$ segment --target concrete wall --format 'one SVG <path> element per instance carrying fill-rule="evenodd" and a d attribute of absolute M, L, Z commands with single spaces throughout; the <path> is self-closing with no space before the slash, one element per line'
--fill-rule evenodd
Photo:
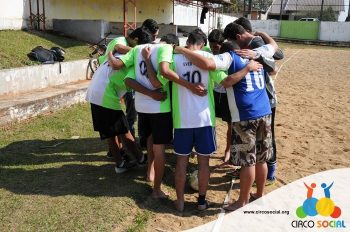
<path fill-rule="evenodd" d="M 197 26 L 202 29 L 205 33 L 209 33 L 211 28 L 217 28 L 221 27 L 222 30 L 228 23 L 234 22 L 233 21 L 238 18 L 236 17 L 217 13 L 216 16 L 217 17 L 209 16 L 209 11 L 206 15 L 206 19 L 204 20 L 204 24 L 200 24 L 200 19 L 202 8 L 198 8 L 193 6 L 188 6 L 180 4 L 176 4 L 178 5 L 175 5 L 175 13 L 174 22 L 176 25 L 187 26 Z"/>
<path fill-rule="evenodd" d="M 29 1 L 27 0 L 13 0 L 9 1 L 1 0 L 0 3 L 0 30 L 8 29 L 12 29 L 16 30 L 24 28 L 28 27 L 27 26 L 27 22 L 24 20 L 29 17 L 29 9 L 28 5 Z"/>
<path fill-rule="evenodd" d="M 64 34 L 81 40 L 95 43 L 99 41 L 100 39 L 104 37 L 106 31 L 106 24 L 107 23 L 102 20 L 79 20 L 59 19 L 54 19 L 53 22 L 53 30 L 56 31 L 62 32 Z"/>
<path fill-rule="evenodd" d="M 207 13 L 207 18 L 204 22 L 204 24 L 200 24 L 200 16 L 202 8 L 198 8 L 193 6 L 188 6 L 180 4 L 175 4 L 175 9 L 174 24 L 178 25 L 187 26 L 194 26 L 199 27 L 205 32 L 207 32 L 208 28 L 208 15 Z"/>
<path fill-rule="evenodd" d="M 175 25 L 159 24 L 159 36 L 157 37 L 160 37 L 169 33 L 175 34 L 176 36 L 177 32 L 177 26 Z"/>
<path fill-rule="evenodd" d="M 222 18 L 218 21 L 221 21 L 222 19 L 222 24 L 221 29 L 224 29 L 227 24 L 231 23 L 237 19 L 238 17 L 228 15 L 222 14 L 221 15 L 220 13 L 219 18 Z"/>
<path fill-rule="evenodd" d="M 272 20 L 251 20 L 252 27 L 254 31 L 262 31 L 268 33 L 269 35 L 274 37 L 278 37 L 280 32 L 280 21 Z"/>
<path fill-rule="evenodd" d="M 85 102 L 86 91 L 89 83 L 88 81 L 66 85 L 60 85 L 45 91 L 38 91 L 34 93 L 23 94 L 11 99 L 7 97 L 9 100 L 5 102 L 0 100 L 0 125 L 21 121 L 30 118 L 34 117 L 43 113 L 55 111 L 69 106 L 81 102 Z"/>
<path fill-rule="evenodd" d="M 320 40 L 329 41 L 350 42 L 350 23 L 348 22 L 321 22 L 320 28 L 319 37 Z"/>
<path fill-rule="evenodd" d="M 101 1 L 95 0 L 45 0 L 46 26 L 48 29 L 52 29 L 52 19 L 67 19 L 90 20 L 102 20 L 116 22 L 123 22 L 123 0 L 105 0 Z M 12 1 L 0 0 L 0 30 L 5 29 L 17 29 L 26 28 L 29 15 L 29 0 L 10 0 Z M 154 18 L 156 21 L 168 24 L 172 21 L 172 1 L 153 0 L 151 5 L 148 1 L 137 1 L 137 21 L 143 21 L 148 18 Z M 129 3 L 129 21 L 133 21 L 133 6 Z M 32 8 L 34 13 L 36 13 L 36 1 L 32 1 Z M 40 12 L 42 12 L 42 7 L 40 7 Z"/>
<path fill-rule="evenodd" d="M 102 1 L 90 0 L 75 0 L 74 3 L 70 0 L 45 0 L 46 18 L 46 29 L 53 29 L 53 19 L 82 20 L 87 20 L 91 21 L 98 20 L 103 20 L 106 22 L 123 22 L 123 0 L 106 0 Z M 153 0 L 151 5 L 149 1 L 137 1 L 137 7 L 136 16 L 137 22 L 141 22 L 148 18 L 153 18 L 159 23 L 163 23 L 167 25 L 173 22 L 176 25 L 199 26 L 204 32 L 208 32 L 209 28 L 218 27 L 219 16 L 223 22 L 223 27 L 235 19 L 229 16 L 217 14 L 216 18 L 210 17 L 208 12 L 204 24 L 199 23 L 201 8 L 179 4 L 175 4 L 174 17 L 173 21 L 173 1 Z M 29 12 L 29 0 L 16 0 L 8 1 L 6 4 L 4 0 L 0 2 L 0 29 L 19 29 L 27 27 Z M 129 12 L 128 20 L 132 22 L 134 19 L 133 6 L 129 3 Z M 32 1 L 32 8 L 34 13 L 36 13 L 36 1 Z M 79 28 L 80 31 L 89 29 Z M 39 11 L 42 12 L 42 6 Z M 106 32 L 111 31 L 107 29 Z"/>
<path fill-rule="evenodd" d="M 26 92 L 37 89 L 41 89 L 47 87 L 59 85 L 67 83 L 75 82 L 86 79 L 86 71 L 88 60 L 78 60 L 80 61 L 61 62 L 61 74 L 60 72 L 59 63 L 26 67 L 0 70 L 0 95 L 9 94 L 14 94 Z"/>

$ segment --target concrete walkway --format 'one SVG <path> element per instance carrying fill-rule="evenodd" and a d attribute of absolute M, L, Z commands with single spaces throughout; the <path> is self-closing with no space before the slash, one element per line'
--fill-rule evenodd
<path fill-rule="evenodd" d="M 88 87 L 89 81 L 81 81 L 72 83 L 36 90 L 26 93 L 18 94 L 4 95 L 0 96 L 0 125 L 12 122 L 21 121 L 38 115 L 43 113 L 60 109 L 71 105 L 77 103 L 85 101 L 85 95 L 87 87 Z"/>

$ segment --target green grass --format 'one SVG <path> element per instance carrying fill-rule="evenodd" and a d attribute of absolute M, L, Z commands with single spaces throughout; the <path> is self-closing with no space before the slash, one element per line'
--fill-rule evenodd
<path fill-rule="evenodd" d="M 73 60 L 82 59 L 88 58 L 88 54 L 92 51 L 86 43 L 72 39 L 48 33 L 32 31 L 22 31 L 6 30 L 2 30 L 0 33 L 0 69 L 4 69 L 40 64 L 37 62 L 30 61 L 27 55 L 34 47 L 39 46 L 49 49 L 54 46 L 62 47 L 66 52 L 65 57 L 65 61 Z"/>
<path fill-rule="evenodd" d="M 128 232 L 140 232 L 144 230 L 148 221 L 150 217 L 150 213 L 148 212 L 142 212 L 144 213 L 139 213 L 136 215 L 132 226 L 127 229 Z"/>
<path fill-rule="evenodd" d="M 137 168 L 121 175 L 115 175 L 113 168 L 113 163 L 106 158 L 106 146 L 92 129 L 90 110 L 88 104 L 80 104 L 54 113 L 38 117 L 29 121 L 0 128 L 0 231 L 111 231 L 115 229 L 119 231 L 142 231 L 148 223 L 154 212 L 161 211 L 163 206 L 149 201 L 148 197 L 151 191 L 151 186 L 143 180 L 145 170 Z M 168 185 L 172 180 L 170 175 L 166 181 Z M 72 139 L 71 136 L 80 136 L 80 139 Z M 61 143 L 55 147 L 46 147 Z M 172 208 L 171 201 L 167 207 Z"/>

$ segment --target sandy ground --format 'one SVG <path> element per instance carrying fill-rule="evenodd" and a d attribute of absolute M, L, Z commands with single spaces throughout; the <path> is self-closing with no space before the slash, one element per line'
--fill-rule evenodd
<path fill-rule="evenodd" d="M 291 48 L 285 50 L 286 58 L 278 63 L 281 68 L 275 82 L 279 99 L 276 122 L 277 152 L 278 161 L 277 176 L 277 184 L 266 188 L 266 192 L 272 191 L 280 186 L 287 184 L 302 177 L 325 170 L 346 167 L 350 167 L 350 143 L 350 117 L 350 99 L 349 95 L 350 83 L 350 49 L 343 50 L 312 48 L 305 49 Z M 148 225 L 147 231 L 177 231 L 192 228 L 216 219 L 228 189 L 230 179 L 224 176 L 227 170 L 220 170 L 212 171 L 209 190 L 207 196 L 208 200 L 213 202 L 213 208 L 204 212 L 197 212 L 196 207 L 196 193 L 187 188 L 186 193 L 187 204 L 183 215 L 178 215 L 172 208 L 172 204 L 168 202 L 160 208 Z M 220 164 L 225 146 L 225 139 L 226 127 L 220 120 L 217 127 L 217 141 L 219 145 L 218 153 L 211 159 L 211 166 Z M 238 199 L 238 184 L 236 184 L 232 200 Z M 167 173 L 167 178 L 172 178 L 171 173 Z M 173 191 L 170 198 L 175 199 Z"/>

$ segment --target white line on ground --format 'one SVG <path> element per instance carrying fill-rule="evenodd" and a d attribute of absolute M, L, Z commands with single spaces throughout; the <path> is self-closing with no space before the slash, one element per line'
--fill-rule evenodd
<path fill-rule="evenodd" d="M 226 195 L 223 203 L 223 207 L 222 207 L 219 214 L 218 213 L 218 218 L 215 223 L 213 228 L 212 232 L 220 232 L 221 227 L 225 214 L 225 210 L 223 208 L 224 206 L 228 204 L 230 199 L 231 199 L 232 188 L 234 183 L 235 183 L 235 178 L 232 178 L 231 182 L 230 187 Z"/>
<path fill-rule="evenodd" d="M 278 70 L 275 76 L 274 81 L 276 81 L 279 73 L 281 70 L 284 64 L 286 63 L 298 53 L 302 50 L 299 50 L 297 51 L 290 57 L 284 62 L 282 64 Z"/>

